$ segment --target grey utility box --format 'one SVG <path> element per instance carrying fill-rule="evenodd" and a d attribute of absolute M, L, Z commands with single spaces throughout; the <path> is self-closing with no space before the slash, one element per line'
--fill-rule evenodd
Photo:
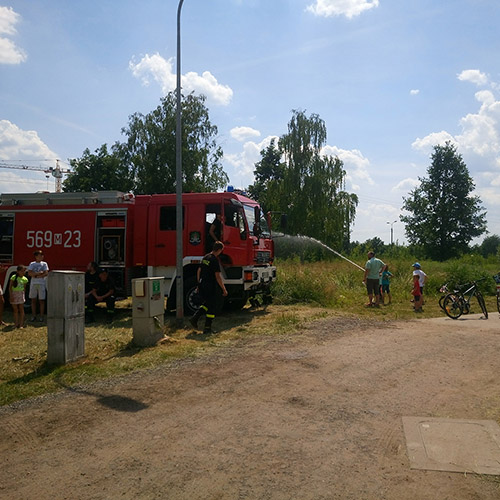
<path fill-rule="evenodd" d="M 64 364 L 82 357 L 85 353 L 84 322 L 85 295 L 84 290 L 84 273 L 75 271 L 50 271 L 47 280 L 48 297 L 47 308 L 47 321 L 48 339 L 47 362 L 51 364 Z"/>
<path fill-rule="evenodd" d="M 162 289 L 163 278 L 154 277 L 148 278 L 138 278 L 132 280 L 132 298 L 133 342 L 139 346 L 150 346 L 154 345 L 163 337 L 164 317 L 164 295 Z"/>

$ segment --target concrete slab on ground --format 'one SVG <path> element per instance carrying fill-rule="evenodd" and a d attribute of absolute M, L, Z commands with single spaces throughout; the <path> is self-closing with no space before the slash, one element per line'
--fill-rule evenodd
<path fill-rule="evenodd" d="M 464 472 L 495 475 L 500 475 L 500 426 L 493 420 L 463 420 L 440 418 L 414 417 L 402 417 L 411 469 L 417 469 L 455 472 Z"/>

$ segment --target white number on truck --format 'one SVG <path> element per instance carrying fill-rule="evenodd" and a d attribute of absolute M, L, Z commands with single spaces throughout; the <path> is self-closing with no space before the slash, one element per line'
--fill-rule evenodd
<path fill-rule="evenodd" d="M 26 234 L 28 248 L 50 248 L 53 246 L 62 245 L 66 248 L 79 248 L 81 245 L 81 231 L 77 230 L 67 230 L 62 233 L 54 233 L 51 231 L 39 231 L 29 230 Z"/>

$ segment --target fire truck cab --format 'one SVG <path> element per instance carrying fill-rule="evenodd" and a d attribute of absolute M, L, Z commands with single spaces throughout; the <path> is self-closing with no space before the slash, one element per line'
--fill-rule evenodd
<path fill-rule="evenodd" d="M 176 194 L 141 195 L 137 196 L 116 191 L 83 193 L 65 193 L 1 194 L 0 200 L 0 282 L 7 293 L 9 279 L 18 264 L 29 265 L 36 249 L 41 249 L 51 269 L 86 271 L 87 263 L 94 261 L 110 272 L 120 296 L 129 296 L 132 278 L 146 276 L 160 276 L 164 278 L 164 291 L 168 298 L 168 307 L 175 308 L 176 247 Z M 237 192 L 183 194 L 183 267 L 185 306 L 187 312 L 192 312 L 196 307 L 193 296 L 196 285 L 196 271 L 203 256 L 210 251 L 213 241 L 209 234 L 210 227 L 218 213 L 222 215 L 222 240 L 226 248 L 221 256 L 222 274 L 228 293 L 227 302 L 234 307 L 242 307 L 249 298 L 261 293 L 269 301 L 271 284 L 276 278 L 276 268 L 273 264 L 274 247 L 268 222 L 256 202 Z"/>

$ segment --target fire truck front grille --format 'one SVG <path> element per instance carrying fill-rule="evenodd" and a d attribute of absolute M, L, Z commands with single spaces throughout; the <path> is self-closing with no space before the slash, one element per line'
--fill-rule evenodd
<path fill-rule="evenodd" d="M 270 252 L 266 251 L 259 251 L 256 253 L 255 260 L 256 262 L 260 264 L 269 263 L 270 261 Z"/>

